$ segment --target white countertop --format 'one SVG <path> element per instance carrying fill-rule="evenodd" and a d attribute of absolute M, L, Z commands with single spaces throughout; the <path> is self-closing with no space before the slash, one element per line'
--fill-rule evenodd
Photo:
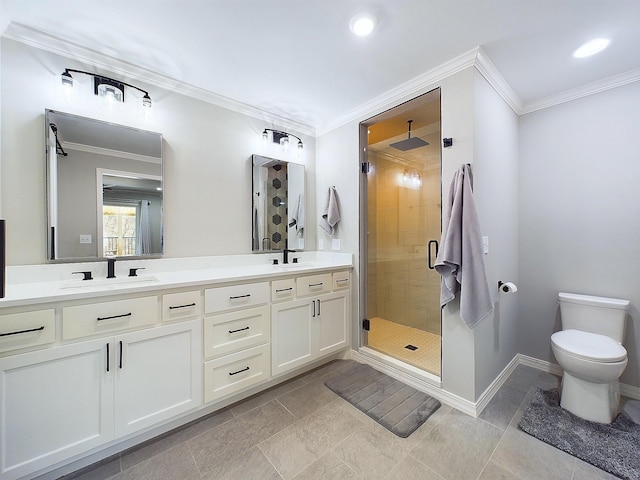
<path fill-rule="evenodd" d="M 151 292 L 156 290 L 189 287 L 199 287 L 216 284 L 276 278 L 353 267 L 353 255 L 346 253 L 312 252 L 298 252 L 295 256 L 299 258 L 299 263 L 272 265 L 272 259 L 282 257 L 276 254 L 248 255 L 235 255 L 216 257 L 193 257 L 173 259 L 121 260 L 116 261 L 116 279 L 106 279 L 106 262 L 92 262 L 8 267 L 5 298 L 0 300 L 0 309 L 4 308 L 123 294 Z M 91 271 L 95 280 L 82 281 L 80 276 L 71 272 Z M 130 268 L 143 268 L 136 277 L 127 277 Z"/>

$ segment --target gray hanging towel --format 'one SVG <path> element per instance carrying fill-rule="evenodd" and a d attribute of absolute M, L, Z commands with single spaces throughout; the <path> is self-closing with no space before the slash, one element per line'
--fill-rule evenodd
<path fill-rule="evenodd" d="M 459 294 L 461 318 L 471 329 L 492 313 L 494 308 L 487 279 L 483 253 L 482 239 L 478 216 L 473 197 L 473 182 L 470 164 L 465 164 L 455 172 L 450 188 L 449 196 L 439 251 L 434 267 L 441 276 L 441 291 L 440 302 L 442 308 Z"/>
<path fill-rule="evenodd" d="M 289 228 L 296 227 L 296 234 L 298 238 L 304 238 L 304 197 L 302 193 L 298 195 L 296 204 L 291 216 L 291 220 L 288 224 Z"/>
<path fill-rule="evenodd" d="M 340 219 L 340 215 L 339 204 L 337 194 L 335 187 L 330 187 L 328 193 L 326 202 L 319 224 L 320 228 L 328 235 L 333 235 L 336 226 Z"/>

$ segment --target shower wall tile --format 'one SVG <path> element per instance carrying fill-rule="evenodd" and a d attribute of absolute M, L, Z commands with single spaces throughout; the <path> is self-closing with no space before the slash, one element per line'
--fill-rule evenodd
<path fill-rule="evenodd" d="M 406 167 L 380 158 L 371 158 L 375 173 L 369 177 L 369 254 L 370 262 L 368 276 L 369 285 L 368 316 L 378 316 L 402 324 L 440 334 L 439 277 L 434 271 L 427 268 L 429 240 L 440 240 L 440 181 L 439 170 L 420 171 L 424 188 L 414 189 L 402 187 L 400 181 Z"/>

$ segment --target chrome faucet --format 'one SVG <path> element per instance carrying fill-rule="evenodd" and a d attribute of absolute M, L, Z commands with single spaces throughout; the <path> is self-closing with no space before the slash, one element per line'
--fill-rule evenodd
<path fill-rule="evenodd" d="M 116 277 L 115 272 L 115 267 L 116 257 L 107 257 L 107 274 L 106 278 L 114 278 Z"/>

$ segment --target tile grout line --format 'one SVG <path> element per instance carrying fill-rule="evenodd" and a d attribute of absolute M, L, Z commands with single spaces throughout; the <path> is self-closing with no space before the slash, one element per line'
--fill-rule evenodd
<path fill-rule="evenodd" d="M 284 476 L 273 463 L 269 457 L 264 451 L 260 445 L 260 444 L 269 439 L 264 440 L 258 444 L 255 445 L 258 449 L 263 455 L 274 469 L 276 473 L 280 476 L 280 478 L 284 480 Z"/>

